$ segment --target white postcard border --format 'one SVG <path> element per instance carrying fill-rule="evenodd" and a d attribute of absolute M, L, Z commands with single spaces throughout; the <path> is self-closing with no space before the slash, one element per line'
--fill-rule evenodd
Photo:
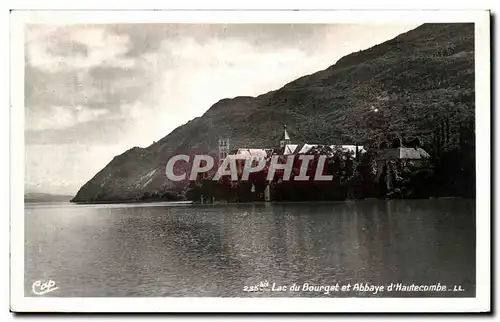
<path fill-rule="evenodd" d="M 490 310 L 491 253 L 490 218 L 491 201 L 490 180 L 490 116 L 490 24 L 488 11 L 324 11 L 65 11 L 14 11 L 11 15 L 11 108 L 10 112 L 11 122 L 10 136 L 11 187 L 10 211 L 11 229 L 11 309 L 18 312 L 220 312 L 477 312 Z M 27 23 L 48 23 L 187 22 L 261 23 L 265 22 L 284 23 L 345 23 L 349 22 L 380 23 L 409 22 L 474 22 L 476 27 L 475 34 L 476 116 L 476 180 L 477 184 L 476 213 L 476 298 L 244 298 L 70 298 L 24 297 L 24 62 L 24 37 L 23 26 Z"/>

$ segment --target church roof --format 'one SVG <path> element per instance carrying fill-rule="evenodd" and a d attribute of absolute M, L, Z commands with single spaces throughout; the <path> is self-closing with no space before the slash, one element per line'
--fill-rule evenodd
<path fill-rule="evenodd" d="M 266 149 L 253 149 L 239 148 L 236 153 L 228 155 L 228 158 L 233 159 L 239 160 L 252 159 L 263 159 L 267 158 L 268 153 L 267 153 Z"/>
<path fill-rule="evenodd" d="M 298 144 L 287 144 L 285 147 L 283 154 L 283 155 L 287 155 L 292 154 L 294 153 L 298 146 Z"/>
<path fill-rule="evenodd" d="M 346 152 L 351 152 L 355 153 L 356 151 L 356 145 L 331 145 L 330 148 L 335 149 L 335 148 L 339 148 Z M 363 153 L 367 152 L 363 145 L 358 145 L 357 148 L 359 153 Z"/>
<path fill-rule="evenodd" d="M 333 150 L 337 149 L 341 149 L 345 152 L 351 152 L 355 153 L 356 151 L 356 145 L 330 145 L 329 147 Z M 309 144 L 305 143 L 301 148 L 298 153 L 301 154 L 306 154 L 312 150 L 313 148 L 322 147 L 320 146 L 325 146 L 327 145 Z M 366 150 L 363 146 L 359 145 L 358 146 L 358 152 L 360 153 L 364 153 L 367 151 Z"/>
<path fill-rule="evenodd" d="M 304 154 L 308 152 L 313 148 L 317 147 L 319 145 L 315 144 L 306 144 L 308 143 L 304 144 L 298 153 L 300 154 Z"/>

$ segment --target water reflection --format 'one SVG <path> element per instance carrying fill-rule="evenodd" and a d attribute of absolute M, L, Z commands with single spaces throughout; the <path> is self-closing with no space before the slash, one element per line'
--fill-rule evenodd
<path fill-rule="evenodd" d="M 475 256 L 475 230 L 474 201 L 446 200 L 404 201 L 400 200 L 302 204 L 255 204 L 172 207 L 164 206 L 107 207 L 103 205 L 88 207 L 71 206 L 33 207 L 26 208 L 26 295 L 31 297 L 31 282 L 49 277 L 58 283 L 59 289 L 47 296 L 364 296 L 373 296 L 368 293 L 355 291 L 331 294 L 293 292 L 244 293 L 242 287 L 266 280 L 281 285 L 300 284 L 368 283 L 381 285 L 390 283 L 462 285 L 466 292 L 460 293 L 381 293 L 376 296 L 474 296 Z"/>

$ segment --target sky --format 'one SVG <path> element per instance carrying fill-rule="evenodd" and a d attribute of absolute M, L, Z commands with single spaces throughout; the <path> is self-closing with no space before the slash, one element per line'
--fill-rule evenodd
<path fill-rule="evenodd" d="M 165 136 L 177 127 L 202 114 L 220 99 L 238 96 L 255 96 L 277 89 L 299 77 L 325 69 L 347 54 L 368 48 L 415 28 L 417 24 L 184 24 L 129 24 L 29 25 L 25 31 L 25 192 L 42 192 L 58 194 L 73 194 L 116 156 L 135 146 L 146 147 Z"/>

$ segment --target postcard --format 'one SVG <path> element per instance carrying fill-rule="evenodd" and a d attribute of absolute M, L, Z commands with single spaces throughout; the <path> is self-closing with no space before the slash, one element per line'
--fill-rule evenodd
<path fill-rule="evenodd" d="M 11 311 L 20 312 L 490 312 L 490 11 L 341 11 L 329 10 L 261 11 L 253 10 L 187 11 L 20 11 L 11 12 Z"/>

